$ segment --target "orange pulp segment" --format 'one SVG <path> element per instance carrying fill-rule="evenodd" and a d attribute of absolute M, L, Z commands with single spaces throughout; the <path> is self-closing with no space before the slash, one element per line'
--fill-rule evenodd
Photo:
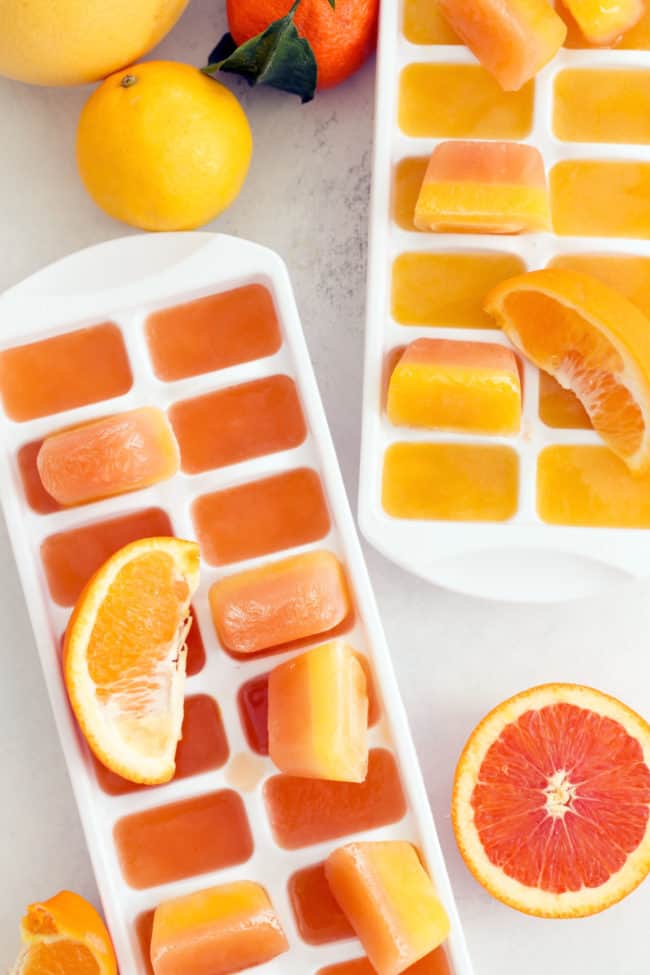
<path fill-rule="evenodd" d="M 162 509 L 152 508 L 83 526 L 48 536 L 41 545 L 41 556 L 51 597 L 61 606 L 73 606 L 90 578 L 110 556 L 129 543 L 147 537 L 169 536 L 173 533 L 169 516 Z"/>
<path fill-rule="evenodd" d="M 455 779 L 452 810 L 454 828 L 459 848 L 474 876 L 497 898 L 522 912 L 545 917 L 577 917 L 596 913 L 621 899 L 644 879 L 650 867 L 650 725 L 619 701 L 591 688 L 568 684 L 550 684 L 526 690 L 496 707 L 474 730 L 460 758 Z"/>
<path fill-rule="evenodd" d="M 344 620 L 351 608 L 346 581 L 341 564 L 331 552 L 318 550 L 299 555 L 226 577 L 213 584 L 209 596 L 213 620 L 220 640 L 226 649 L 237 653 L 253 653 L 331 630 Z"/>
<path fill-rule="evenodd" d="M 549 373 L 578 396 L 596 430 L 614 452 L 624 460 L 633 471 L 644 471 L 650 464 L 650 321 L 629 300 L 594 277 L 565 269 L 549 268 L 516 277 L 500 284 L 487 296 L 485 306 L 517 348 L 540 368 Z"/>
<path fill-rule="evenodd" d="M 336 850 L 328 857 L 325 867 L 326 876 L 333 894 L 358 936 L 369 959 L 379 975 L 400 975 L 413 964 L 439 947 L 449 934 L 450 926 L 446 912 L 414 848 L 410 843 L 399 841 L 350 843 Z"/>
<path fill-rule="evenodd" d="M 132 386 L 132 375 L 122 335 L 118 327 L 111 323 L 104 323 L 0 352 L 0 393 L 6 414 L 13 420 L 21 422 L 56 413 L 119 396 L 127 392 Z"/>
<path fill-rule="evenodd" d="M 554 90 L 553 128 L 557 138 L 571 142 L 611 142 L 650 144 L 650 71 L 638 69 L 566 69 L 556 76 Z"/>
<path fill-rule="evenodd" d="M 416 204 L 414 221 L 417 228 L 424 231 L 436 231 L 511 234 L 549 229 L 550 215 L 544 163 L 538 150 L 531 146 L 510 142 L 476 142 L 454 141 L 441 143 L 433 150 Z"/>
<path fill-rule="evenodd" d="M 505 91 L 516 91 L 535 76 L 556 54 L 564 42 L 567 31 L 562 20 L 546 0 L 439 0 L 439 8 L 453 30 L 470 49 L 481 63 L 497 80 Z"/>
<path fill-rule="evenodd" d="M 296 776 L 338 781 L 361 782 L 366 778 L 368 762 L 368 696 L 365 673 L 354 651 L 340 639 L 312 649 L 276 667 L 269 676 L 268 695 L 269 753 L 272 760 L 281 771 Z"/>
<path fill-rule="evenodd" d="M 114 829 L 114 838 L 123 875 L 127 883 L 134 889 L 144 889 L 236 865 L 247 861 L 253 853 L 253 840 L 243 801 L 238 793 L 225 789 L 134 813 L 119 820 Z"/>
<path fill-rule="evenodd" d="M 392 315 L 399 324 L 410 326 L 437 326 L 467 328 L 490 328 L 492 323 L 482 307 L 486 292 L 506 278 L 522 272 L 525 268 L 522 260 L 509 253 L 467 252 L 434 253 L 408 252 L 400 254 L 394 261 L 392 271 Z"/>
<path fill-rule="evenodd" d="M 404 975 L 452 975 L 451 970 L 444 947 L 441 946 L 431 953 L 425 956 L 405 971 Z M 332 965 L 320 970 L 315 975 L 377 975 L 376 971 L 367 958 L 358 958 L 353 960 Z"/>
<path fill-rule="evenodd" d="M 639 22 L 645 10 L 644 0 L 619 0 L 615 3 L 603 3 L 603 0 L 560 0 L 570 13 L 588 42 L 595 45 L 609 46 Z"/>
<path fill-rule="evenodd" d="M 163 537 L 140 540 L 120 549 L 91 578 L 78 601 L 66 631 L 64 647 L 64 677 L 70 701 L 82 731 L 95 756 L 112 771 L 135 783 L 156 784 L 170 780 L 174 773 L 174 757 L 182 723 L 188 622 L 191 598 L 199 582 L 199 552 L 196 543 Z"/>
<path fill-rule="evenodd" d="M 532 83 L 515 92 L 504 92 L 492 76 L 479 65 L 411 63 L 401 72 L 398 108 L 398 123 L 404 135 L 416 137 L 501 139 L 521 139 L 528 135 L 532 124 L 534 91 Z"/>
<path fill-rule="evenodd" d="M 650 471 L 640 475 L 631 473 L 627 466 L 606 447 L 587 445 L 558 445 L 545 448 L 539 455 L 537 473 L 537 509 L 542 520 L 551 524 L 598 527 L 650 529 Z"/>
<path fill-rule="evenodd" d="M 299 932 L 303 940 L 309 944 L 317 945 L 329 943 L 348 938 L 354 937 L 354 931 L 332 895 L 325 874 L 324 863 L 318 863 L 302 869 L 293 874 L 289 882 L 289 896 Z"/>
<path fill-rule="evenodd" d="M 550 172 L 551 207 L 555 232 L 561 235 L 650 238 L 650 163 L 637 161 L 588 160 L 570 159 L 557 163 Z"/>
<path fill-rule="evenodd" d="M 493 434 L 513 434 L 519 430 L 521 418 L 521 387 L 516 357 L 511 349 L 492 343 L 465 342 L 436 339 L 420 339 L 408 345 L 394 369 L 389 384 L 387 407 L 388 417 L 392 424 L 434 429 Z"/>
<path fill-rule="evenodd" d="M 75 505 L 141 489 L 173 476 L 179 469 L 179 450 L 174 436 L 164 411 L 153 407 L 145 407 L 98 420 L 54 434 L 46 438 L 38 454 L 37 465 L 45 490 L 60 504 L 66 506 Z"/>
<path fill-rule="evenodd" d="M 229 747 L 219 708 L 215 700 L 208 695 L 199 694 L 185 698 L 182 736 L 177 747 L 174 780 L 186 778 L 222 767 L 229 758 Z M 152 787 L 133 784 L 117 775 L 95 759 L 95 771 L 98 782 L 103 791 L 112 796 L 123 795 Z"/>
<path fill-rule="evenodd" d="M 31 904 L 21 923 L 21 933 L 24 946 L 11 975 L 47 975 L 64 971 L 66 975 L 117 975 L 117 965 L 109 934 L 103 921 L 93 906 L 77 894 L 67 891 L 62 891 L 45 902 Z"/>
<path fill-rule="evenodd" d="M 391 444 L 385 453 L 382 486 L 382 505 L 388 514 L 397 518 L 463 521 L 505 521 L 516 513 L 518 505 L 519 469 L 518 456 L 512 448 L 506 446 L 452 443 L 403 443 Z"/>
<path fill-rule="evenodd" d="M 354 833 L 375 828 L 399 821 L 406 814 L 406 806 L 398 771 L 393 755 L 385 749 L 374 749 L 369 753 L 368 773 L 364 783 L 336 782 L 282 775 L 273 776 L 265 784 L 264 797 L 273 833 L 278 844 L 285 849 L 296 849 Z"/>
<path fill-rule="evenodd" d="M 329 533 L 330 520 L 326 501 L 318 473 L 312 469 L 301 468 L 201 496 L 193 503 L 192 514 L 203 556 L 211 565 L 220 565 L 257 557 L 319 540 Z"/>
<path fill-rule="evenodd" d="M 272 355 L 281 346 L 281 335 L 272 297 L 267 288 L 258 284 L 252 284 L 158 311 L 147 317 L 146 331 L 149 348 L 157 376 L 166 381 L 172 381 L 227 367 Z"/>
<path fill-rule="evenodd" d="M 258 883 L 239 881 L 199 891 L 164 902 L 157 907 L 154 916 L 151 946 L 151 959 L 155 975 L 228 975 L 266 962 L 288 950 L 288 943 L 266 891 Z"/>
<path fill-rule="evenodd" d="M 219 390 L 193 399 L 176 402 L 169 411 L 169 416 L 180 446 L 182 470 L 190 475 L 242 462 L 262 455 L 295 448 L 304 441 L 307 431 L 295 384 L 292 379 L 284 375 L 275 375 Z"/>

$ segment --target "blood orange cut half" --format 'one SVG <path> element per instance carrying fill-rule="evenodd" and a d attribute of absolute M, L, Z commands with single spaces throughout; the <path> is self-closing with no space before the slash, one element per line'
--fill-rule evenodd
<path fill-rule="evenodd" d="M 495 708 L 474 730 L 464 750 L 456 772 L 452 808 L 454 828 L 460 851 L 476 879 L 499 900 L 525 913 L 546 917 L 577 917 L 595 914 L 621 899 L 641 883 L 650 870 L 650 724 L 614 698 L 589 688 L 570 684 L 549 684 L 522 692 Z"/>

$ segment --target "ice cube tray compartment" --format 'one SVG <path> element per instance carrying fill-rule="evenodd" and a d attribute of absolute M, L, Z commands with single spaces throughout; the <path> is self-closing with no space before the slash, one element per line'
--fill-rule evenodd
<path fill-rule="evenodd" d="M 171 264 L 158 274 L 150 267 L 160 259 L 161 238 L 145 237 L 102 245 L 41 273 L 0 299 L 3 334 L 0 351 L 109 320 L 123 339 L 133 382 L 109 399 L 18 422 L 0 410 L 2 499 L 49 692 L 106 913 L 122 971 L 142 975 L 151 971 L 143 952 L 154 906 L 163 899 L 235 879 L 254 879 L 266 887 L 289 938 L 291 950 L 259 970 L 306 975 L 363 953 L 355 940 L 310 944 L 300 936 L 288 889 L 295 873 L 320 861 L 348 837 L 409 839 L 422 850 L 452 921 L 453 932 L 446 947 L 455 975 L 471 975 L 471 967 L 381 628 L 307 352 L 287 273 L 280 259 L 264 248 L 228 237 L 169 234 Z M 181 537 L 202 538 L 202 576 L 193 604 L 195 620 L 188 663 L 186 737 L 179 750 L 179 773 L 169 785 L 140 789 L 97 767 L 70 714 L 60 671 L 60 645 L 71 607 L 86 576 L 125 540 L 169 529 Z M 263 752 L 264 677 L 272 667 L 296 653 L 296 645 L 240 660 L 219 645 L 208 604 L 208 589 L 217 578 L 315 548 L 333 551 L 344 566 L 355 612 L 342 628 L 346 638 L 368 660 L 377 701 L 371 732 L 371 776 L 367 786 L 314 783 L 301 796 L 301 816 L 295 816 L 295 782 L 279 774 Z M 198 473 L 180 472 L 170 480 L 140 491 L 64 510 L 47 504 L 34 486 L 35 444 L 53 430 L 138 406 L 154 405 L 173 413 L 177 404 L 270 382 L 281 385 L 279 405 L 290 403 L 292 422 L 287 426 L 280 408 L 275 425 L 264 422 L 259 450 L 209 457 Z M 150 316 L 204 296 L 227 295 L 239 287 L 265 288 L 277 315 L 280 342 L 262 345 L 262 357 L 236 362 L 219 360 L 211 372 L 162 378 L 160 346 L 153 359 L 146 335 Z M 246 513 L 243 523 L 255 543 L 252 549 L 228 534 L 220 550 L 214 527 L 235 517 L 239 509 Z M 82 267 L 88 277 L 113 274 L 115 287 L 83 294 L 66 293 Z M 292 510 L 288 531 L 273 524 L 295 506 L 296 496 L 307 499 L 302 519 Z M 312 647 L 328 639 L 325 633 L 301 643 Z M 329 806 L 334 814 L 325 825 L 320 810 Z M 254 503 L 260 508 L 260 531 L 255 530 Z M 129 277 L 120 283 L 128 252 Z M 250 416 L 265 403 L 254 398 Z"/>
<path fill-rule="evenodd" d="M 434 4 L 420 0 L 384 0 L 381 13 L 369 265 L 359 516 L 362 532 L 385 555 L 424 578 L 465 592 L 499 599 L 550 600 L 591 592 L 620 578 L 647 576 L 648 518 L 642 504 L 635 498 L 636 521 L 625 514 L 596 526 L 573 523 L 570 508 L 549 517 L 538 488 L 550 481 L 537 471 L 540 454 L 553 445 L 595 446 L 601 442 L 571 398 L 541 381 L 537 369 L 523 362 L 523 414 L 520 434 L 515 437 L 446 434 L 391 425 L 385 413 L 386 382 L 400 349 L 417 338 L 432 337 L 509 344 L 481 310 L 482 297 L 499 279 L 555 263 L 598 274 L 647 310 L 650 304 L 646 277 L 650 248 L 650 132 L 643 79 L 650 68 L 650 14 L 618 49 L 566 48 L 520 93 L 503 93 L 446 26 Z M 423 233 L 413 227 L 413 210 L 428 157 L 437 143 L 449 138 L 515 140 L 536 146 L 545 158 L 552 200 L 554 232 L 508 237 L 477 234 Z M 516 452 L 518 467 L 514 510 L 509 510 L 506 496 L 487 506 L 486 520 L 465 521 L 459 508 L 453 521 L 411 510 L 409 518 L 391 516 L 382 500 L 384 464 L 400 449 L 423 469 L 415 478 L 426 476 L 426 445 L 449 444 L 507 447 Z M 586 84 L 591 94 L 575 138 L 571 138 L 571 114 L 577 111 L 571 85 L 572 72 L 605 72 L 609 93 L 620 105 L 626 78 L 631 89 L 629 117 L 601 112 L 597 86 Z M 617 470 L 619 491 L 624 474 Z"/>

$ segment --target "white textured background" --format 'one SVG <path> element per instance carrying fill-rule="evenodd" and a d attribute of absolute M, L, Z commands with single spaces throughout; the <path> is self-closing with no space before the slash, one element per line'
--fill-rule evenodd
<path fill-rule="evenodd" d="M 648 970 L 648 919 L 650 915 L 650 883 L 602 916 L 580 921 L 543 921 L 520 916 L 492 900 L 470 877 L 455 850 L 447 809 L 455 761 L 471 728 L 497 701 L 536 682 L 574 679 L 614 693 L 647 716 L 650 712 L 650 584 L 632 585 L 596 599 L 549 608 L 501 605 L 461 598 L 430 587 L 393 566 L 366 546 L 369 565 L 473 958 L 478 975 L 640 975 Z M 372 127 L 374 67 L 371 63 L 352 80 L 304 107 L 287 95 L 233 85 L 243 98 L 254 130 L 256 149 L 251 175 L 239 202 L 213 227 L 259 241 L 279 251 L 289 265 L 318 378 L 352 505 L 356 506 L 362 364 L 366 231 Z M 0 527 L 0 617 L 2 624 L 0 692 L 0 972 L 11 963 L 18 946 L 18 921 L 24 905 L 67 886 L 96 900 L 96 891 L 58 742 L 4 525 Z M 34 89 L 0 79 L 0 291 L 51 261 L 87 245 L 124 234 L 125 230 L 94 208 L 76 177 L 73 149 L 76 121 L 87 91 Z M 193 0 L 190 9 L 156 55 L 201 64 L 225 27 L 222 0 Z"/>

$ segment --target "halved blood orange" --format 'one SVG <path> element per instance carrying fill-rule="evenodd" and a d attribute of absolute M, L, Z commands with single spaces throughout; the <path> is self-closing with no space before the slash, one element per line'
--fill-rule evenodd
<path fill-rule="evenodd" d="M 595 429 L 615 453 L 635 472 L 650 468 L 650 320 L 624 296 L 590 275 L 566 269 L 549 268 L 516 276 L 497 285 L 485 298 L 485 310 L 492 315 L 515 346 L 538 367 L 551 375 L 565 388 L 572 390 L 582 403 Z"/>
<path fill-rule="evenodd" d="M 30 904 L 21 924 L 21 933 L 24 947 L 10 975 L 117 975 L 116 959 L 106 926 L 93 906 L 77 894 L 67 891 L 62 891 L 45 902 Z"/>
<path fill-rule="evenodd" d="M 650 724 L 613 697 L 580 685 L 550 684 L 526 690 L 496 707 L 474 730 L 463 752 L 456 772 L 452 805 L 453 826 L 460 851 L 473 875 L 493 896 L 524 913 L 551 918 L 576 917 L 597 913 L 624 897 L 644 880 L 650 869 Z"/>
<path fill-rule="evenodd" d="M 176 747 L 181 734 L 186 657 L 186 636 L 191 623 L 190 601 L 199 581 L 199 546 L 195 543 L 167 537 L 139 540 L 119 550 L 95 573 L 80 596 L 67 629 L 64 647 L 64 675 L 70 701 L 84 736 L 98 759 L 111 770 L 133 782 L 151 785 L 167 781 L 174 775 Z"/>

